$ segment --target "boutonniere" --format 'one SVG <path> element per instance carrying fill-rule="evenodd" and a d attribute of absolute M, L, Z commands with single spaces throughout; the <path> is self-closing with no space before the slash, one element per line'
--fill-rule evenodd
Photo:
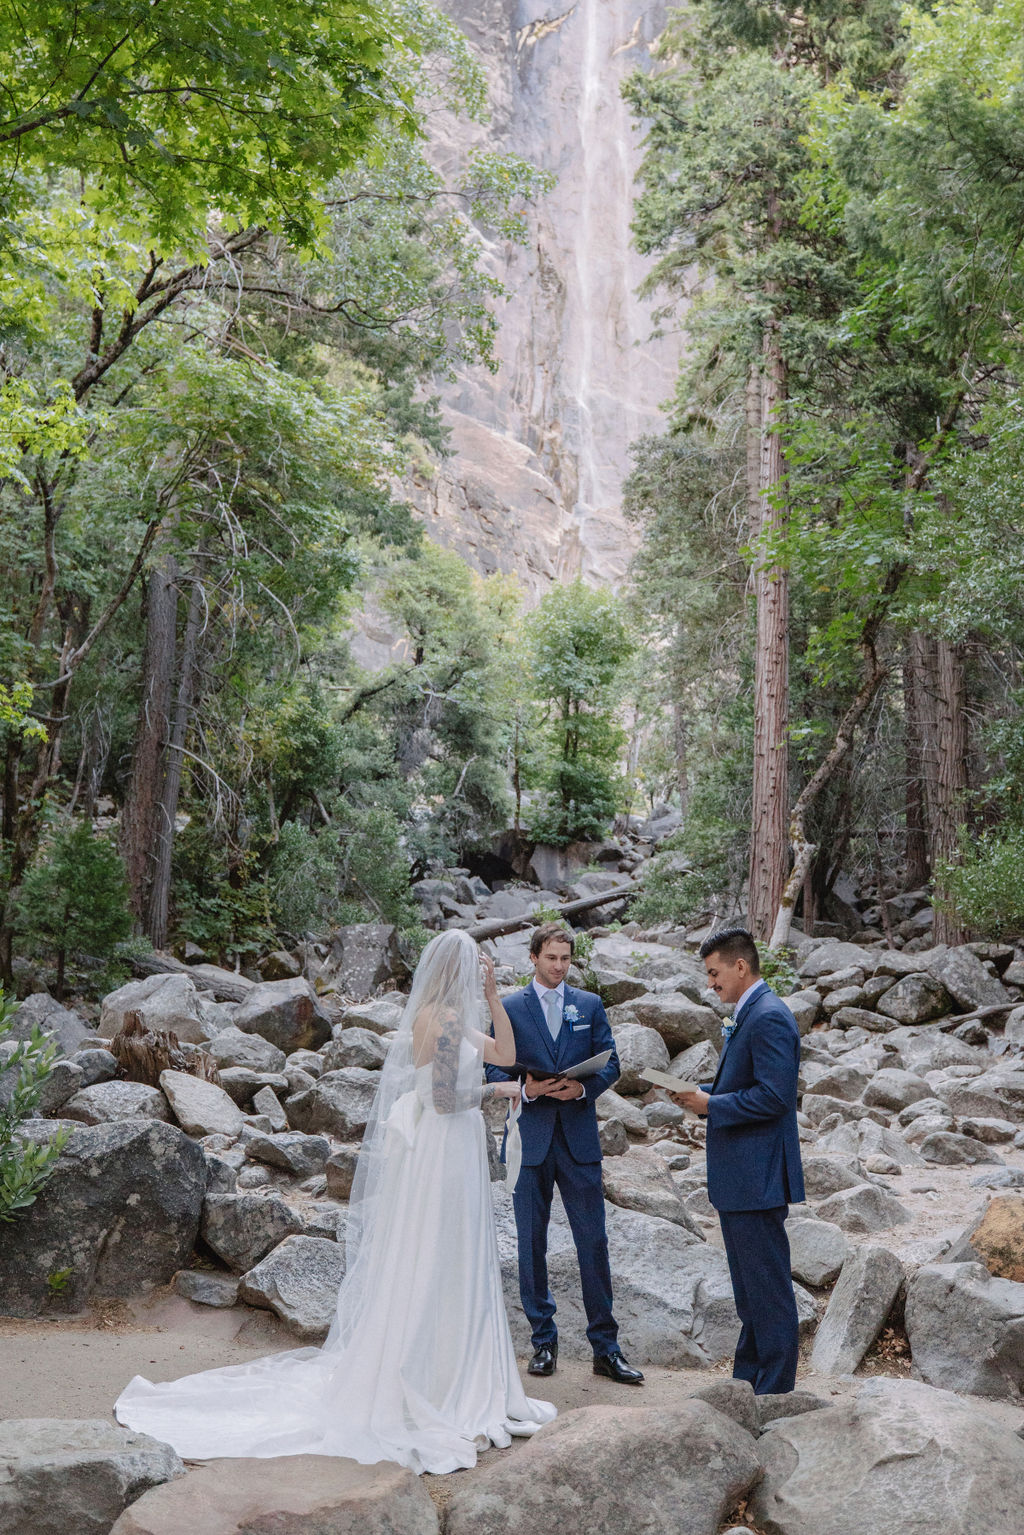
<path fill-rule="evenodd" d="M 722 1027 L 723 1041 L 727 1043 L 737 1026 L 736 1020 L 732 1018 L 727 1018 L 722 1021 Z"/>
<path fill-rule="evenodd" d="M 564 1008 L 563 1019 L 571 1024 L 578 1022 L 581 1017 L 579 1010 L 573 1003 Z"/>

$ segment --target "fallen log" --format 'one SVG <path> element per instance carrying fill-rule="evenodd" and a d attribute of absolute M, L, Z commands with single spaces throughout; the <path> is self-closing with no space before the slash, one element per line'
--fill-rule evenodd
<path fill-rule="evenodd" d="M 632 880 L 601 893 L 560 904 L 554 908 L 559 916 L 568 918 L 613 902 L 642 888 L 642 880 Z M 540 920 L 535 913 L 527 913 L 518 917 L 485 920 L 468 928 L 469 935 L 477 942 L 512 933 L 523 928 L 537 926 Z"/>

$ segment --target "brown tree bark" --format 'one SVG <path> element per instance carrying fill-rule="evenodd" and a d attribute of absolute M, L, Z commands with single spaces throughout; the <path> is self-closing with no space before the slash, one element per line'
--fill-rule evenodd
<path fill-rule="evenodd" d="M 175 660 L 179 570 L 173 555 L 165 554 L 152 571 L 146 585 L 146 634 L 142 668 L 142 688 L 131 777 L 122 818 L 122 852 L 125 860 L 133 911 L 138 931 L 145 931 L 159 838 L 166 751 L 169 730 Z"/>
<path fill-rule="evenodd" d="M 749 874 L 748 922 L 754 936 L 768 940 L 781 905 L 788 861 L 789 784 L 788 780 L 789 626 L 788 574 L 776 561 L 769 546 L 786 530 L 785 465 L 779 428 L 786 395 L 786 369 L 775 324 L 769 326 L 764 337 L 761 401 L 759 494 L 760 518 L 757 533 L 763 551 L 753 572 L 757 620 L 755 671 L 751 844 Z"/>
<path fill-rule="evenodd" d="M 164 773 L 156 827 L 156 846 L 145 919 L 146 935 L 156 949 L 164 948 L 167 937 L 173 839 L 182 777 L 185 741 L 195 694 L 198 658 L 198 644 L 204 609 L 202 588 L 198 579 L 193 579 L 182 646 L 174 713 L 166 749 Z"/>
<path fill-rule="evenodd" d="M 940 637 L 936 643 L 937 725 L 935 792 L 935 815 L 932 843 L 933 862 L 956 858 L 960 828 L 964 820 L 964 802 L 969 785 L 967 703 L 963 648 Z M 951 913 L 936 905 L 934 934 L 936 942 L 956 944 L 968 941 L 971 932 Z M 940 899 L 946 892 L 937 884 L 936 894 Z"/>
<path fill-rule="evenodd" d="M 905 856 L 904 887 L 909 890 L 923 887 L 930 877 L 929 846 L 922 735 L 925 680 L 921 674 L 919 658 L 912 639 L 906 646 L 902 671 L 904 705 L 905 823 Z"/>

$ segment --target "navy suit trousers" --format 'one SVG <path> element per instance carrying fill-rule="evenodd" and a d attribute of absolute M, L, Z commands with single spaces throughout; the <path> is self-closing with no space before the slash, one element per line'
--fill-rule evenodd
<path fill-rule="evenodd" d="M 785 1225 L 788 1209 L 785 1205 L 766 1210 L 718 1211 L 731 1277 L 736 1307 L 742 1325 L 734 1362 L 734 1378 L 749 1380 L 756 1394 L 787 1393 L 794 1389 L 798 1354 L 798 1317 L 790 1267 L 790 1251 Z"/>
<path fill-rule="evenodd" d="M 533 1348 L 554 1344 L 557 1338 L 555 1319 L 556 1305 L 549 1288 L 547 1266 L 547 1237 L 553 1193 L 557 1184 L 568 1218 L 578 1256 L 583 1300 L 588 1320 L 587 1335 L 595 1355 L 605 1355 L 617 1348 L 617 1327 L 612 1312 L 612 1287 L 606 1233 L 601 1161 L 578 1163 L 570 1152 L 560 1123 L 556 1123 L 549 1150 L 542 1163 L 532 1166 L 522 1165 L 513 1195 L 518 1237 L 520 1292 L 523 1309 L 531 1325 Z"/>

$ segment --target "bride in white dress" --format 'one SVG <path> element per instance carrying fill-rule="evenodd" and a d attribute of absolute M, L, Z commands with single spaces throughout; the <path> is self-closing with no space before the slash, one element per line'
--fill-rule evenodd
<path fill-rule="evenodd" d="M 482 1111 L 484 1060 L 507 1068 L 516 1059 L 512 1029 L 497 992 L 491 961 L 482 961 L 494 1038 L 481 1030 L 480 956 L 469 934 L 456 930 L 437 935 L 423 952 L 399 1029 L 390 1047 L 358 1162 L 346 1238 L 347 1267 L 330 1333 L 321 1349 L 304 1348 L 159 1384 L 135 1376 L 118 1399 L 114 1412 L 122 1424 L 165 1441 L 186 1458 L 263 1457 L 307 1453 L 346 1456 L 361 1462 L 396 1461 L 418 1472 L 443 1473 L 475 1465 L 478 1451 L 534 1432 L 557 1413 L 553 1405 L 526 1397 L 515 1360 L 502 1293 Z M 499 1084 L 500 1095 L 516 1097 L 515 1084 Z"/>

